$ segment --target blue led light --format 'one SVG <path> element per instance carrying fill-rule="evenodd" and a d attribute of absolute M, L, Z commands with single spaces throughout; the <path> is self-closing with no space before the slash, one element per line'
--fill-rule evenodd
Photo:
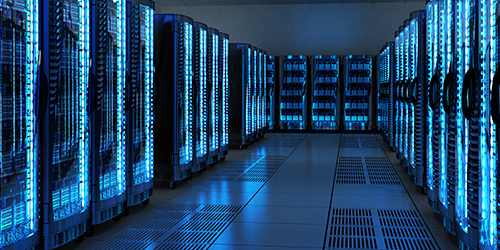
<path fill-rule="evenodd" d="M 251 65 L 251 48 L 248 47 L 246 51 L 247 52 L 243 51 L 243 57 L 245 61 L 247 69 L 245 70 L 246 76 L 246 82 L 245 86 L 246 98 L 246 135 L 250 135 L 252 132 L 252 86 Z"/>
<path fill-rule="evenodd" d="M 199 60 L 199 78 L 200 83 L 198 97 L 198 103 L 200 112 L 198 114 L 198 124 L 200 131 L 199 137 L 200 136 L 199 140 L 197 144 L 197 154 L 198 158 L 207 154 L 207 128 L 206 130 L 207 122 L 207 85 L 206 68 L 207 40 L 207 31 L 204 29 L 200 29 L 199 41 L 198 41 L 200 49 Z"/>
<path fill-rule="evenodd" d="M 229 43 L 228 39 L 224 37 L 222 40 L 222 49 L 221 47 L 222 55 L 222 112 L 222 127 L 221 146 L 226 146 L 229 142 L 229 126 L 228 128 L 229 120 L 229 92 L 228 69 L 228 61 L 229 47 Z"/>
<path fill-rule="evenodd" d="M 126 138 L 125 131 L 125 111 L 124 107 L 125 95 L 126 67 L 126 1 L 117 1 L 113 4 L 107 5 L 108 13 L 112 13 L 116 10 L 116 17 L 111 19 L 108 29 L 111 35 L 112 48 L 109 48 L 105 53 L 105 59 L 112 61 L 105 70 L 107 75 L 111 76 L 115 79 L 108 79 L 103 94 L 103 104 L 101 116 L 100 133 L 100 149 L 99 147 L 100 167 L 99 172 L 100 200 L 106 200 L 118 196 L 125 192 L 125 144 Z M 116 124 L 115 128 L 112 124 Z M 116 87 L 114 85 L 116 80 Z"/>
<path fill-rule="evenodd" d="M 427 40 L 426 44 L 427 48 L 426 50 L 428 59 L 427 64 L 428 65 L 427 72 L 428 72 L 427 79 L 428 86 L 430 87 L 431 78 L 432 78 L 435 72 L 435 64 L 437 56 L 437 50 L 436 46 L 437 42 L 437 1 L 427 3 Z M 426 139 L 429 144 L 426 148 L 427 148 L 427 186 L 431 191 L 434 187 L 433 181 L 434 167 L 433 156 L 433 149 L 431 145 L 432 139 L 433 129 L 432 124 L 433 110 L 429 105 L 427 108 L 428 112 L 426 121 L 428 130 L 427 138 Z"/>
<path fill-rule="evenodd" d="M 464 117 L 462 112 L 457 112 L 457 121 L 462 120 L 463 122 L 458 124 L 464 124 L 462 130 L 463 137 L 460 141 L 464 145 L 458 149 L 462 150 L 462 156 L 457 164 L 457 179 L 456 212 L 456 219 L 460 227 L 464 232 L 468 232 L 467 191 L 466 185 L 467 183 L 468 147 L 468 130 L 469 132 L 468 122 Z M 460 38 L 464 41 L 457 44 L 464 44 L 464 56 L 459 58 L 462 62 L 463 71 L 464 73 L 468 71 L 470 66 L 469 63 L 471 61 L 470 48 L 470 36 L 473 29 L 470 26 L 469 19 L 473 18 L 471 15 L 468 2 L 460 0 L 457 4 L 458 13 L 457 18 L 457 22 L 460 26 L 465 25 L 465 34 L 461 34 Z M 459 90 L 458 101 L 460 110 L 462 111 L 461 99 L 463 88 L 463 74 L 460 74 L 459 83 Z"/>
<path fill-rule="evenodd" d="M 464 65 L 464 57 L 463 52 L 464 49 L 461 45 L 464 40 L 463 33 L 462 28 L 463 30 L 464 15 L 463 10 L 463 1 L 459 0 L 456 4 L 456 13 L 455 17 L 456 27 L 456 38 L 458 42 L 456 43 L 457 69 L 457 111 L 456 115 L 457 133 L 456 147 L 457 149 L 457 181 L 455 209 L 455 214 L 460 214 L 462 209 L 459 204 L 460 196 L 464 194 L 462 192 L 464 183 L 462 178 L 461 173 L 463 173 L 464 165 L 464 153 L 463 149 L 464 145 L 463 140 L 464 140 L 463 135 L 465 132 L 463 127 L 464 119 L 462 107 L 462 99 L 463 79 L 465 74 Z"/>
<path fill-rule="evenodd" d="M 183 25 L 183 29 L 184 34 L 182 42 L 184 43 L 184 54 L 181 56 L 184 61 L 183 68 L 183 86 L 182 91 L 183 104 L 181 107 L 182 111 L 181 128 L 184 135 L 179 148 L 179 164 L 182 165 L 190 163 L 193 158 L 193 90 L 193 86 L 192 82 L 193 78 L 192 41 L 192 24 L 188 22 L 185 22 L 180 25 Z"/>
<path fill-rule="evenodd" d="M 212 81 L 211 96 L 211 119 L 210 123 L 211 129 L 210 139 L 209 143 L 210 151 L 216 151 L 219 147 L 219 118 L 220 114 L 219 103 L 219 58 L 219 35 L 215 33 L 212 33 L 212 47 L 210 48 L 212 51 L 212 58 L 208 59 L 212 61 L 211 66 Z"/>
<path fill-rule="evenodd" d="M 258 109 L 257 98 L 257 89 L 258 91 L 257 82 L 257 52 L 256 50 L 252 50 L 252 79 L 252 91 L 253 89 L 252 96 L 252 133 L 256 132 L 257 130 L 257 126 L 258 118 L 257 113 Z"/>
<path fill-rule="evenodd" d="M 448 0 L 439 3 L 441 3 L 439 15 L 440 16 L 439 23 L 440 34 L 439 39 L 439 49 L 441 58 L 439 68 L 440 72 L 439 77 L 440 75 L 439 81 L 440 93 L 443 93 L 444 89 L 444 81 L 446 76 L 449 71 L 449 66 L 451 63 L 451 43 L 449 31 L 452 20 L 449 20 L 452 9 Z M 439 199 L 442 205 L 447 209 L 447 184 L 446 161 L 446 114 L 444 111 L 442 103 L 442 95 L 440 95 L 439 102 L 439 122 L 440 132 L 439 141 L 440 149 L 439 147 L 440 173 L 439 194 Z"/>
<path fill-rule="evenodd" d="M 490 166 L 491 166 L 490 173 L 490 199 L 491 203 L 490 216 L 489 214 L 491 224 L 489 230 L 486 234 L 489 239 L 489 246 L 493 247 L 499 244 L 500 236 L 498 231 L 500 224 L 498 216 L 500 212 L 498 208 L 499 197 L 497 195 L 499 186 L 494 184 L 497 183 L 498 164 L 498 149 L 499 145 L 495 139 L 497 136 L 498 131 L 497 125 L 490 120 L 491 125 L 490 130 L 491 159 Z M 491 42 L 491 57 L 490 55 L 491 62 L 490 69 L 492 69 L 490 79 L 493 79 L 494 74 L 493 70 L 498 68 L 498 58 L 494 56 L 499 54 L 498 45 L 495 40 L 499 39 L 499 35 L 498 26 L 494 25 L 490 25 L 491 29 L 491 37 L 494 42 Z M 499 11 L 498 6 L 499 2 L 498 0 L 494 0 L 491 5 L 490 16 L 490 24 L 495 24 L 499 21 L 496 14 Z"/>
<path fill-rule="evenodd" d="M 134 161 L 133 170 L 133 181 L 134 185 L 145 183 L 153 179 L 153 174 L 153 120 L 153 108 L 152 104 L 153 100 L 153 53 L 154 29 L 153 22 L 154 10 L 148 6 L 140 5 L 141 28 L 140 33 L 141 44 L 144 45 L 145 51 L 143 55 L 141 66 L 141 74 L 145 77 L 140 79 L 144 82 L 144 98 L 139 98 L 140 102 L 136 106 L 137 112 L 135 112 L 136 120 L 136 127 L 134 130 L 134 144 L 145 144 L 144 151 L 140 153 L 140 161 Z"/>

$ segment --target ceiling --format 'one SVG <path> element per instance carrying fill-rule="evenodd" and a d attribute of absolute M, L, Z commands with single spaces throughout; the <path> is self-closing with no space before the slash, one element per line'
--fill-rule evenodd
<path fill-rule="evenodd" d="M 271 4 L 313 4 L 336 3 L 366 3 L 393 2 L 423 2 L 426 0 L 155 0 L 155 4 L 162 6 L 192 6 L 215 5 L 248 5 Z"/>

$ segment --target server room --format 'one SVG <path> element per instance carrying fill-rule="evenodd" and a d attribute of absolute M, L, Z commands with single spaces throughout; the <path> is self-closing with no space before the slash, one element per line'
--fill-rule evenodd
<path fill-rule="evenodd" d="M 271 250 L 291 249 L 358 250 L 500 250 L 500 132 L 500 36 L 500 0 L 0 0 L 0 145 L 0 250 L 58 250 L 115 249 L 165 250 L 242 249 Z"/>

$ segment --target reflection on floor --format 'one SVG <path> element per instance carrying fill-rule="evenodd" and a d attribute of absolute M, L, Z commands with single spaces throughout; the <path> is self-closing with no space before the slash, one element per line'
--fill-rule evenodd
<path fill-rule="evenodd" d="M 447 232 L 439 221 L 439 217 L 427 204 L 427 199 L 413 183 L 396 159 L 393 151 L 388 148 L 379 135 L 329 134 L 268 134 L 244 150 L 231 150 L 226 160 L 202 173 L 197 173 L 187 182 L 180 182 L 175 190 L 170 190 L 164 185 L 157 183 L 150 204 L 131 207 L 129 215 L 118 221 L 112 221 L 96 226 L 96 234 L 79 244 L 71 243 L 60 249 L 295 249 L 458 249 L 456 238 Z"/>

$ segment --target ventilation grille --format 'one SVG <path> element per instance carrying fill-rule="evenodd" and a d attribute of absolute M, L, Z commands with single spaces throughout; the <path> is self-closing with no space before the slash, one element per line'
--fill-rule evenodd
<path fill-rule="evenodd" d="M 257 146 L 272 147 L 298 147 L 302 142 L 305 139 L 306 135 L 290 135 L 284 138 L 280 136 L 272 137 L 266 137 L 261 139 L 257 145 Z"/>
<path fill-rule="evenodd" d="M 362 184 L 385 185 L 401 185 L 401 183 L 398 176 L 390 162 L 384 157 L 339 157 L 336 173 L 336 183 L 341 184 Z"/>
<path fill-rule="evenodd" d="M 101 244 L 97 247 L 92 249 L 101 250 L 113 250 L 132 249 L 143 250 L 148 248 L 151 243 L 130 242 L 110 241 L 105 241 L 105 242 Z"/>
<path fill-rule="evenodd" d="M 237 215 L 241 211 L 243 207 L 234 205 L 206 205 L 192 217 L 184 223 L 174 232 L 165 239 L 165 243 L 159 245 L 156 249 L 207 249 L 215 240 L 220 233 L 222 233 L 229 224 Z"/>
<path fill-rule="evenodd" d="M 326 249 L 377 249 L 377 245 L 375 231 L 373 224 L 372 212 L 368 209 L 349 209 L 333 208 L 331 212 L 331 217 L 329 221 L 328 232 L 325 244 Z"/>
<path fill-rule="evenodd" d="M 327 234 L 325 241 L 325 249 L 384 249 L 415 249 L 434 250 L 438 249 L 436 244 L 419 214 L 414 210 L 364 209 L 332 208 L 328 225 Z"/>
<path fill-rule="evenodd" d="M 381 144 L 379 143 L 378 139 L 370 137 L 367 137 L 363 136 L 364 137 L 357 136 L 343 136 L 342 138 L 340 147 L 343 148 L 381 148 Z"/>
<path fill-rule="evenodd" d="M 245 182 L 266 182 L 279 168 L 286 159 L 286 156 L 261 156 L 258 158 L 251 158 L 236 162 L 232 162 L 225 166 L 223 166 L 212 175 L 205 178 L 206 181 Z"/>
<path fill-rule="evenodd" d="M 147 249 L 188 249 L 207 249 L 226 228 L 242 209 L 243 206 L 211 204 L 207 205 L 191 204 L 181 204 L 167 203 L 157 210 L 150 213 L 112 237 L 96 246 L 92 249 Z"/>

